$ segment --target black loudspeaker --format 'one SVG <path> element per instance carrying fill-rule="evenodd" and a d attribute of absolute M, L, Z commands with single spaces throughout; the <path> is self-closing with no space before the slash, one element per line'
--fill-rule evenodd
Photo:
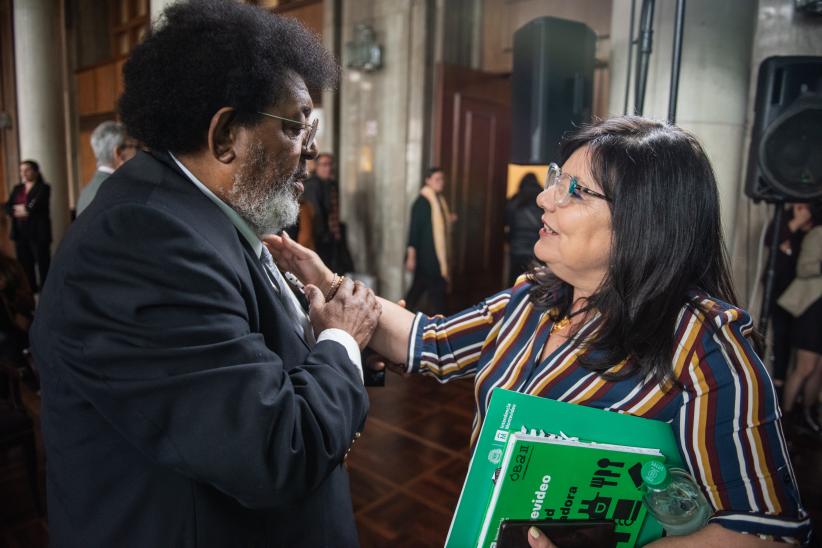
<path fill-rule="evenodd" d="M 822 57 L 804 56 L 779 56 L 767 58 L 760 64 L 755 102 L 755 119 L 752 133 L 745 192 L 749 197 L 770 202 L 807 202 L 822 197 Z"/>
<path fill-rule="evenodd" d="M 564 134 L 578 124 L 591 121 L 596 40 L 595 32 L 583 23 L 550 17 L 541 17 L 530 22 L 515 32 L 513 44 L 512 105 L 512 163 L 544 165 L 558 160 L 558 146 Z"/>

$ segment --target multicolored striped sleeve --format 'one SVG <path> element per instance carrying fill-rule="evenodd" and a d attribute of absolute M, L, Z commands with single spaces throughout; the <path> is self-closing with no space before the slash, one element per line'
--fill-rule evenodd
<path fill-rule="evenodd" d="M 678 439 L 684 459 L 715 511 L 710 521 L 734 531 L 790 543 L 808 543 L 811 531 L 810 518 L 802 508 L 782 429 L 778 404 L 771 380 L 748 338 L 753 324 L 745 311 L 724 305 L 720 311 L 705 318 L 690 353 L 690 362 L 678 379 L 686 386 L 681 407 L 673 424 L 678 431 Z"/>
<path fill-rule="evenodd" d="M 417 315 L 413 323 L 408 352 L 408 372 L 417 372 L 435 377 L 439 381 L 443 383 L 453 379 L 473 375 L 486 342 L 493 336 L 496 327 L 501 321 L 511 297 L 511 290 L 506 290 L 484 300 L 480 304 L 449 317 Z"/>

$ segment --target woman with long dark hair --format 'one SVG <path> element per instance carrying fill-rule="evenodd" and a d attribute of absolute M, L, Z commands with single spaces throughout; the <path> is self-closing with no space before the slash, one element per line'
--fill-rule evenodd
<path fill-rule="evenodd" d="M 534 260 L 534 253 L 533 249 L 539 237 L 538 232 L 542 224 L 541 220 L 542 210 L 536 203 L 536 199 L 543 189 L 534 173 L 529 172 L 520 179 L 518 191 L 506 204 L 505 213 L 505 220 L 506 236 L 509 246 L 509 285 L 513 285 L 519 276 L 529 270 Z"/>
<path fill-rule="evenodd" d="M 49 203 L 50 199 L 50 187 L 44 180 L 37 162 L 33 160 L 24 160 L 20 165 L 21 182 L 13 188 L 6 206 L 6 211 L 12 218 L 12 228 L 11 237 L 15 243 L 17 258 L 24 270 L 32 290 L 37 292 L 45 282 L 50 262 L 50 248 L 52 237 Z M 35 271 L 35 265 L 39 276 L 39 284 Z"/>
<path fill-rule="evenodd" d="M 677 127 L 636 117 L 620 117 L 581 128 L 563 144 L 561 166 L 551 165 L 545 189 L 538 198 L 543 224 L 534 252 L 545 265 L 518 279 L 514 287 L 490 297 L 474 307 L 450 317 L 414 315 L 385 300 L 380 325 L 369 346 L 390 360 L 407 364 L 407 372 L 431 375 L 441 382 L 474 375 L 476 412 L 471 441 L 476 441 L 493 389 L 499 387 L 543 397 L 668 422 L 674 431 L 684 462 L 714 509 L 709 525 L 687 537 L 663 538 L 657 544 L 766 545 L 769 541 L 808 542 L 811 521 L 801 506 L 780 423 L 780 413 L 771 381 L 755 349 L 755 334 L 749 314 L 737 307 L 723 244 L 717 184 L 708 159 L 696 139 Z M 311 253 L 286 240 L 269 238 L 280 263 L 323 290 L 335 278 Z M 529 539 L 532 545 L 548 546 L 545 536 Z"/>

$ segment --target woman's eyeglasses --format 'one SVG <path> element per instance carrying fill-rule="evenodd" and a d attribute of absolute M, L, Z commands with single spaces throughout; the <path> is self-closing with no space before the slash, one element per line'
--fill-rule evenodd
<path fill-rule="evenodd" d="M 291 123 L 300 127 L 307 131 L 307 135 L 304 135 L 303 146 L 306 150 L 310 149 L 314 141 L 317 131 L 319 123 L 319 119 L 318 117 L 310 124 L 279 116 L 260 111 L 257 113 L 259 114 L 284 121 Z"/>
<path fill-rule="evenodd" d="M 577 178 L 562 172 L 560 167 L 555 163 L 551 163 L 548 167 L 548 173 L 544 187 L 547 190 L 553 189 L 555 203 L 561 207 L 569 203 L 572 197 L 581 198 L 580 193 L 582 193 L 611 202 L 611 199 L 604 195 L 588 188 L 580 184 Z"/>

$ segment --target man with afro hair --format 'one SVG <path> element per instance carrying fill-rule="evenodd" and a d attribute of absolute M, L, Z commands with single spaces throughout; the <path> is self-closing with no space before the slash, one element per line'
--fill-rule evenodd
<path fill-rule="evenodd" d="M 307 159 L 316 157 L 316 121 L 309 92 L 334 85 L 339 68 L 312 33 L 295 21 L 234 1 L 202 0 L 172 4 L 125 64 L 120 113 L 128 132 L 147 147 L 103 183 L 94 201 L 71 227 L 57 252 L 32 331 L 33 352 L 41 373 L 43 432 L 48 461 L 49 536 L 54 547 L 346 547 L 358 544 L 344 459 L 365 419 L 368 406 L 359 351 L 368 343 L 381 311 L 372 293 L 361 285 L 336 278 L 332 287 L 307 287 L 308 315 L 260 239 L 295 222 Z"/>

